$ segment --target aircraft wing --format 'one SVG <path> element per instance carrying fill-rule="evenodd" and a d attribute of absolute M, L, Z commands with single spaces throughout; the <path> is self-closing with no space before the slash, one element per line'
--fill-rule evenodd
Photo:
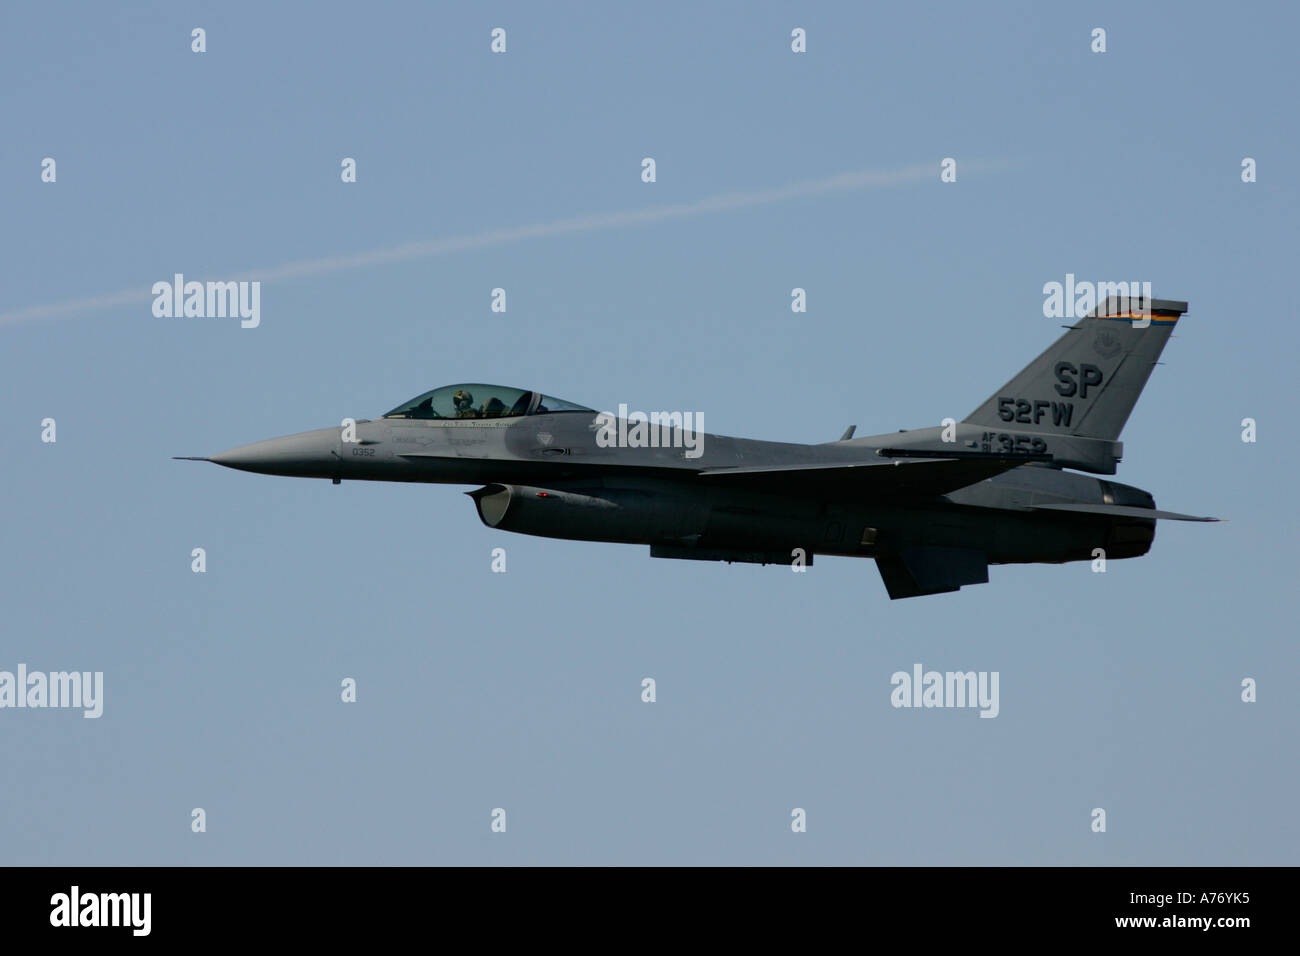
<path fill-rule="evenodd" d="M 707 469 L 698 473 L 700 477 L 727 483 L 736 487 L 760 487 L 790 489 L 812 486 L 831 487 L 844 492 L 925 496 L 940 495 L 978 482 L 1033 461 L 1047 460 L 1046 456 L 1017 455 L 1011 456 L 987 455 L 976 453 L 955 453 L 952 457 L 935 458 L 887 459 L 839 464 L 806 464 L 775 466 L 747 466 Z"/>

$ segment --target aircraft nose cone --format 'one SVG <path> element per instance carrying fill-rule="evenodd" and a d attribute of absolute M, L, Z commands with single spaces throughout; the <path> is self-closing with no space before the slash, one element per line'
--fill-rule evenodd
<path fill-rule="evenodd" d="M 339 437 L 338 428 L 327 428 L 258 442 L 228 450 L 211 456 L 210 461 L 234 469 L 266 474 L 306 477 L 334 477 L 338 470 L 338 459 L 335 453 Z"/>

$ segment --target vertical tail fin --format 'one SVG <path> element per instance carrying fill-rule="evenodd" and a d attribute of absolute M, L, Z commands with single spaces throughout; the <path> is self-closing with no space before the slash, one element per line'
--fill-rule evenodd
<path fill-rule="evenodd" d="M 1146 300 L 1144 309 L 1130 310 L 1127 298 L 1111 297 L 1069 330 L 964 420 L 968 424 L 1036 433 L 1064 435 L 1115 441 L 1126 423 L 1179 317 L 1187 311 L 1187 302 L 1158 299 Z"/>

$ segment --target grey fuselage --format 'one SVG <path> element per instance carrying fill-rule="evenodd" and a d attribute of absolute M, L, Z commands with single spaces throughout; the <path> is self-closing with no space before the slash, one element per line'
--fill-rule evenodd
<path fill-rule="evenodd" d="M 1145 554 L 1154 538 L 1155 519 L 1142 517 L 1035 511 L 1042 505 L 1123 505 L 1152 510 L 1153 497 L 1138 488 L 1038 464 L 1026 464 L 941 494 L 875 493 L 840 482 L 800 482 L 798 471 L 738 483 L 715 477 L 735 468 L 881 465 L 880 449 L 974 446 L 979 429 L 962 423 L 953 437 L 941 442 L 939 429 L 926 429 L 820 444 L 779 443 L 699 433 L 695 449 L 678 434 L 660 436 L 669 447 L 601 447 L 599 420 L 592 411 L 567 412 L 485 420 L 387 418 L 359 421 L 349 442 L 342 427 L 321 429 L 232 449 L 209 459 L 228 467 L 260 473 L 314 478 L 483 485 L 472 494 L 484 524 L 500 529 L 550 537 L 649 545 L 656 557 L 790 564 L 794 553 L 882 558 L 909 548 L 978 553 L 986 564 L 1088 560 L 1101 548 L 1110 559 Z"/>
<path fill-rule="evenodd" d="M 491 528 L 549 537 L 649 545 L 653 557 L 790 565 L 800 571 L 817 554 L 874 557 L 891 599 L 943 593 L 988 580 L 988 565 L 1139 557 L 1150 549 L 1157 519 L 1216 521 L 1157 509 L 1150 493 L 1100 477 L 1114 475 L 1124 452 L 1119 436 L 1187 303 L 1124 292 L 1100 303 L 960 422 L 864 438 L 811 445 L 762 441 L 693 432 L 688 413 L 613 416 L 530 390 L 482 384 L 449 385 L 423 393 L 374 421 L 362 421 L 245 446 L 205 459 L 248 471 L 319 478 L 473 484 L 478 516 Z"/>

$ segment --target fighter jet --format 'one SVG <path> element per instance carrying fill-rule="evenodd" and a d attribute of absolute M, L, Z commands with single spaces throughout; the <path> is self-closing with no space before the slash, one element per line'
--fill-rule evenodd
<path fill-rule="evenodd" d="M 493 529 L 555 538 L 648 545 L 652 557 L 807 567 L 817 554 L 873 558 L 891 599 L 937 594 L 988 581 L 989 565 L 1107 560 L 1141 556 L 1151 548 L 1157 519 L 1219 520 L 1157 510 L 1150 492 L 1092 475 L 1115 475 L 1124 448 L 1118 437 L 1187 302 L 1153 299 L 1137 305 L 1108 298 L 960 422 L 854 439 L 852 426 L 839 441 L 816 444 L 770 442 L 695 432 L 683 418 L 614 415 L 526 389 L 480 384 L 448 385 L 419 395 L 380 417 L 258 442 L 199 459 L 243 471 L 294 477 L 481 485 L 469 492 L 483 523 Z"/>

